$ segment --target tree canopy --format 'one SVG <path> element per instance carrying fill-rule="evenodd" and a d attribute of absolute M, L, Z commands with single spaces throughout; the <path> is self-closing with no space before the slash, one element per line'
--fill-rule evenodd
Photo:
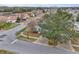
<path fill-rule="evenodd" d="M 74 36 L 75 31 L 74 28 L 74 20 L 72 14 L 69 14 L 68 12 L 60 10 L 57 10 L 57 13 L 53 14 L 51 14 L 51 18 L 49 14 L 49 17 L 44 19 L 44 21 L 40 22 L 39 25 L 41 28 L 40 32 L 41 32 L 43 36 L 54 41 L 56 41 L 56 43 L 64 43 L 73 38 Z"/>
<path fill-rule="evenodd" d="M 20 22 L 20 18 L 18 17 L 17 16 L 16 22 L 20 23 L 18 22 Z"/>

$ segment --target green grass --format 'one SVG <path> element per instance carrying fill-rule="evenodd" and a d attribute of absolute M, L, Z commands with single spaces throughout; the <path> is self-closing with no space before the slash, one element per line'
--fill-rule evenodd
<path fill-rule="evenodd" d="M 0 28 L 2 28 L 4 30 L 8 30 L 17 26 L 17 24 L 13 23 L 0 23 Z"/>
<path fill-rule="evenodd" d="M 6 25 L 4 26 L 4 30 L 7 30 L 13 28 L 17 26 L 17 24 L 11 23 L 13 24 Z"/>
<path fill-rule="evenodd" d="M 0 49 L 0 54 L 17 54 L 15 52 L 6 50 Z"/>

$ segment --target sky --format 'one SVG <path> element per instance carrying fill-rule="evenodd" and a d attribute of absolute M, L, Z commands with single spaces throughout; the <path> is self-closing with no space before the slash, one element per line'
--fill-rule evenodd
<path fill-rule="evenodd" d="M 1 4 L 0 6 L 5 6 L 12 7 L 17 6 L 30 7 L 79 7 L 79 4 Z"/>
<path fill-rule="evenodd" d="M 0 0 L 0 4 L 76 4 L 74 3 L 79 4 L 78 0 Z"/>
<path fill-rule="evenodd" d="M 79 1 L 77 0 L 0 0 L 0 6 L 10 6 L 8 7 L 17 6 L 26 6 L 39 7 L 54 7 L 52 6 L 57 7 L 79 7 Z"/>

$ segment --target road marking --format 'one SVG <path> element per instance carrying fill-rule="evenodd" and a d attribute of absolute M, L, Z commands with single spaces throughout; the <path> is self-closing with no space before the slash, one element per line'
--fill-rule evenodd
<path fill-rule="evenodd" d="M 12 42 L 10 43 L 13 44 L 18 41 L 17 39 Z"/>

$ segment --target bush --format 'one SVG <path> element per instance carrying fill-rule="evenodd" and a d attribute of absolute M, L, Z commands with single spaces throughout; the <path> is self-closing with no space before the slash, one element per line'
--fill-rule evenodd
<path fill-rule="evenodd" d="M 57 41 L 50 39 L 48 41 L 49 46 L 50 45 L 57 46 L 58 41 Z"/>

